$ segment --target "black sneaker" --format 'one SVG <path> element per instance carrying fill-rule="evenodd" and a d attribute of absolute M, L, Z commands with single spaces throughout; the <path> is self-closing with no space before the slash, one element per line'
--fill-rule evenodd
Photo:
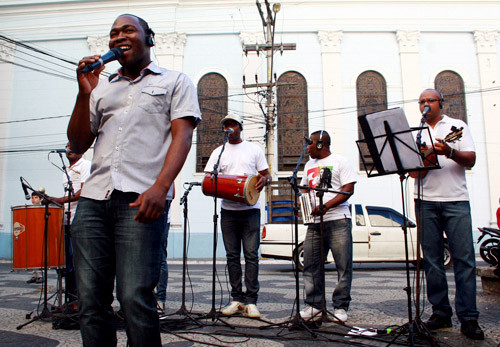
<path fill-rule="evenodd" d="M 434 330 L 444 328 L 451 327 L 452 325 L 451 319 L 452 318 L 433 313 L 427 322 L 425 322 L 426 327 L 430 330 Z"/>
<path fill-rule="evenodd" d="M 478 324 L 477 320 L 466 320 L 468 321 L 464 321 L 461 325 L 461 332 L 467 337 L 474 340 L 484 340 L 484 333 L 483 331 Z"/>

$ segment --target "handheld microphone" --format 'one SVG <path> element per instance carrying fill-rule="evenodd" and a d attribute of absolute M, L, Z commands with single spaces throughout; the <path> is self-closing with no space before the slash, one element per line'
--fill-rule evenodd
<path fill-rule="evenodd" d="M 119 47 L 115 47 L 103 55 L 101 57 L 98 61 L 91 64 L 86 65 L 83 69 L 82 72 L 87 73 L 99 68 L 109 62 L 119 59 L 123 54 L 123 50 Z"/>
<path fill-rule="evenodd" d="M 430 110 L 431 110 L 430 106 L 426 105 L 424 108 L 423 112 L 422 113 L 422 117 L 425 117 Z"/>
<path fill-rule="evenodd" d="M 50 153 L 63 153 L 67 154 L 69 153 L 69 149 L 67 148 L 63 149 L 61 149 L 51 150 Z"/>
<path fill-rule="evenodd" d="M 223 132 L 229 134 L 230 134 L 234 133 L 234 129 L 230 128 L 226 129 L 224 129 Z"/>
<path fill-rule="evenodd" d="M 21 176 L 20 179 L 22 186 L 23 191 L 25 195 L 25 199 L 28 200 L 32 199 L 31 198 L 31 196 L 28 192 L 26 184 L 25 185 L 24 180 Z"/>
<path fill-rule="evenodd" d="M 309 138 L 305 136 L 304 135 L 304 139 L 307 145 L 311 145 L 313 142 L 314 141 Z"/>
<path fill-rule="evenodd" d="M 200 186 L 203 184 L 200 182 L 186 182 L 183 184 L 188 184 L 192 186 Z"/>

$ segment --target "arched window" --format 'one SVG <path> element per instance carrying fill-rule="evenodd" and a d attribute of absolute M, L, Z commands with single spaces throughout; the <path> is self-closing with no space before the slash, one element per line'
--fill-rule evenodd
<path fill-rule="evenodd" d="M 435 89 L 440 91 L 444 98 L 443 108 L 442 113 L 454 118 L 459 119 L 467 123 L 466 108 L 464 86 L 463 79 L 457 73 L 447 70 L 449 71 L 443 71 L 436 76 L 434 83 Z"/>
<path fill-rule="evenodd" d="M 308 135 L 308 111 L 307 88 L 307 83 L 305 79 L 300 73 L 293 71 L 288 71 L 281 75 L 278 80 L 277 95 L 277 116 L 278 150 L 278 170 L 283 171 L 290 171 L 295 168 L 302 152 L 304 142 L 303 137 Z M 300 167 L 302 168 L 308 158 L 305 155 Z"/>
<path fill-rule="evenodd" d="M 196 172 L 203 172 L 211 153 L 222 141 L 220 120 L 227 114 L 228 106 L 228 87 L 226 79 L 221 75 L 217 73 L 208 73 L 201 78 L 198 84 L 198 99 L 203 121 L 197 126 L 197 144 L 196 167 Z"/>
<path fill-rule="evenodd" d="M 357 112 L 358 116 L 372 113 L 382 111 L 387 109 L 387 93 L 386 82 L 383 76 L 377 72 L 373 71 L 366 71 L 360 74 L 356 82 L 357 108 Z M 367 164 L 371 165 L 373 162 L 366 146 L 360 146 L 360 149 L 363 156 L 359 161 L 360 169 L 364 170 L 363 157 Z M 365 139 L 358 121 L 358 139 Z"/>

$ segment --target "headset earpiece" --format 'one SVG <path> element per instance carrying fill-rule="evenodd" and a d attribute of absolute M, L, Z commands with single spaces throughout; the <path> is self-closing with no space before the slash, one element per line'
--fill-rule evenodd
<path fill-rule="evenodd" d="M 323 130 L 321 130 L 318 141 L 317 142 L 316 147 L 319 151 L 320 150 L 323 148 L 323 143 L 322 145 L 323 139 L 322 141 Z"/>
<path fill-rule="evenodd" d="M 444 100 L 445 99 L 441 98 L 440 97 L 439 104 L 440 109 L 443 109 L 443 104 Z"/>
<path fill-rule="evenodd" d="M 149 47 L 153 47 L 155 45 L 154 42 L 154 36 L 155 34 L 152 29 L 148 28 L 145 33 L 146 33 L 146 43 L 148 46 Z"/>

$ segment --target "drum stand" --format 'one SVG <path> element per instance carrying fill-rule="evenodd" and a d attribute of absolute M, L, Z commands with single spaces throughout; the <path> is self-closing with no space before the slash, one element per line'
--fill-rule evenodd
<path fill-rule="evenodd" d="M 47 301 L 48 303 L 47 292 L 47 286 L 48 264 L 48 253 L 47 255 L 48 247 L 48 221 L 50 214 L 48 207 L 50 201 L 47 198 L 43 193 L 38 192 L 36 193 L 43 196 L 42 203 L 45 207 L 44 222 L 44 239 L 43 243 L 44 247 L 44 266 L 43 270 L 44 274 L 43 285 L 43 292 L 44 296 L 42 312 L 31 319 L 31 320 L 16 327 L 17 331 L 21 329 L 25 326 L 37 320 L 51 318 L 52 314 L 48 308 Z"/>

